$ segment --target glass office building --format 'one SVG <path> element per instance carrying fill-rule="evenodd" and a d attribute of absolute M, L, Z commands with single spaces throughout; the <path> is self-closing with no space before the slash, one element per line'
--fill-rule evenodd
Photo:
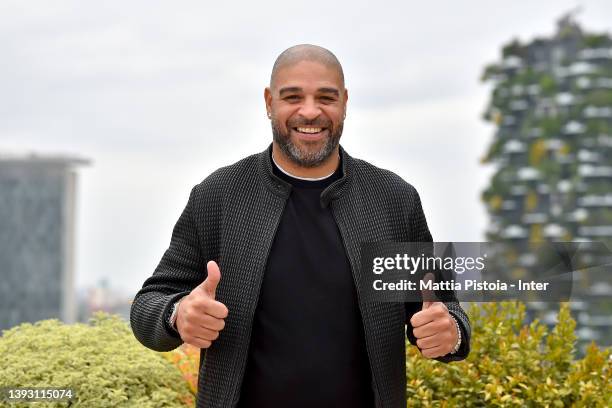
<path fill-rule="evenodd" d="M 74 291 L 74 249 L 77 166 L 88 164 L 87 160 L 76 157 L 27 155 L 9 155 L 0 153 L 0 329 L 6 329 L 23 322 L 32 322 L 49 318 L 58 318 L 68 323 L 75 322 L 76 309 Z"/>

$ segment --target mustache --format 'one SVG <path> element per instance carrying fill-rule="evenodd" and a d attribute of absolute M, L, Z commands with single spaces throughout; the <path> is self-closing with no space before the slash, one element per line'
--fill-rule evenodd
<path fill-rule="evenodd" d="M 300 120 L 294 120 L 290 121 L 287 123 L 289 128 L 308 126 L 316 127 L 329 128 L 331 127 L 331 122 L 327 120 L 316 119 L 314 120 L 307 120 L 304 119 Z"/>

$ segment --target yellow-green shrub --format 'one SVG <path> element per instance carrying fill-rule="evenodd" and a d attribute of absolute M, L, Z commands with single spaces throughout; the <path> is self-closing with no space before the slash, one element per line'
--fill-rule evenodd
<path fill-rule="evenodd" d="M 180 372 L 159 353 L 143 347 L 134 337 L 127 323 L 117 316 L 111 316 L 99 313 L 87 324 L 66 325 L 54 319 L 41 321 L 34 324 L 25 323 L 5 331 L 0 338 L 0 387 L 71 387 L 77 396 L 69 407 L 125 407 L 152 408 L 193 406 L 194 398 Z M 68 406 L 68 403 L 49 402 L 37 403 L 37 407 Z M 10 403 L 10 407 L 33 407 L 32 402 Z"/>
<path fill-rule="evenodd" d="M 561 307 L 558 325 L 551 331 L 537 321 L 525 327 L 525 307 L 518 303 L 472 305 L 469 311 L 472 327 L 472 352 L 466 361 L 446 364 L 423 358 L 415 347 L 407 346 L 407 394 L 409 407 L 481 407 L 485 406 L 526 407 L 605 407 L 612 406 L 612 396 L 610 350 L 601 350 L 592 344 L 583 359 L 574 359 L 575 323 L 566 304 Z M 7 331 L 0 338 L 0 386 L 26 387 L 73 387 L 77 396 L 71 407 L 170 407 L 193 406 L 196 390 L 200 350 L 185 345 L 169 353 L 158 353 L 147 349 L 135 340 L 126 322 L 115 316 L 99 314 L 89 324 L 64 325 L 55 320 L 42 321 L 35 324 L 23 324 Z M 31 403 L 11 404 L 15 407 L 30 407 Z M 36 403 L 40 407 L 61 405 Z"/>
<path fill-rule="evenodd" d="M 448 364 L 422 358 L 415 347 L 407 347 L 407 394 L 409 407 L 570 407 L 612 407 L 612 395 L 610 349 L 600 350 L 594 344 L 590 345 L 583 359 L 575 360 L 574 350 L 575 338 L 575 322 L 571 317 L 567 303 L 561 306 L 556 327 L 549 332 L 546 326 L 536 321 L 527 326 L 524 325 L 525 307 L 522 303 L 505 302 L 474 305 L 468 310 L 472 324 L 472 351 L 465 361 Z"/>

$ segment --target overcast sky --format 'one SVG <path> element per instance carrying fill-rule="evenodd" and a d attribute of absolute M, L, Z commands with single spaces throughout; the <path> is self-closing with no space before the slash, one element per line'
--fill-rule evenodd
<path fill-rule="evenodd" d="M 0 151 L 75 154 L 92 160 L 92 165 L 79 170 L 76 262 L 78 287 L 91 286 L 106 276 L 112 286 L 135 292 L 152 272 L 169 243 L 171 232 L 193 186 L 215 169 L 266 148 L 272 139 L 262 95 L 275 57 L 286 48 L 297 43 L 314 43 L 333 50 L 343 64 L 349 96 L 349 107 L 341 143 L 350 154 L 396 172 L 419 190 L 432 234 L 437 241 L 482 241 L 487 218 L 479 197 L 492 170 L 479 164 L 494 129 L 480 119 L 491 89 L 478 81 L 484 65 L 499 59 L 500 47 L 515 37 L 524 40 L 553 34 L 557 17 L 582 4 L 578 20 L 588 31 L 612 31 L 612 1 L 587 1 L 437 1 L 357 2 L 311 1 L 302 3 L 282 1 L 233 2 L 65 1 L 0 0 Z"/>

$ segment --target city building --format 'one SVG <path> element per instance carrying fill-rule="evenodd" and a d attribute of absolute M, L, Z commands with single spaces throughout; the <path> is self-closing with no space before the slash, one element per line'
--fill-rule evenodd
<path fill-rule="evenodd" d="M 590 340 L 605 346 L 612 345 L 612 225 L 612 40 L 607 33 L 589 33 L 582 30 L 571 13 L 559 19 L 556 33 L 548 38 L 537 38 L 523 44 L 516 39 L 503 47 L 501 61 L 487 66 L 482 79 L 493 84 L 491 99 L 484 115 L 485 119 L 495 124 L 495 135 L 482 162 L 494 165 L 495 172 L 482 197 L 490 217 L 487 239 L 500 245 L 500 256 L 513 276 L 520 276 L 526 269 L 539 267 L 535 256 L 525 255 L 539 242 L 581 242 L 579 259 L 574 259 L 574 269 L 571 305 L 577 324 L 578 342 L 582 349 Z M 532 316 L 551 324 L 555 323 L 557 304 L 528 304 Z"/>
<path fill-rule="evenodd" d="M 89 160 L 73 157 L 30 154 L 26 155 L 0 154 L 0 329 L 7 329 L 23 322 L 32 322 L 49 318 L 58 318 L 69 324 L 76 320 L 74 281 L 75 210 L 77 182 L 76 166 L 89 164 Z"/>

